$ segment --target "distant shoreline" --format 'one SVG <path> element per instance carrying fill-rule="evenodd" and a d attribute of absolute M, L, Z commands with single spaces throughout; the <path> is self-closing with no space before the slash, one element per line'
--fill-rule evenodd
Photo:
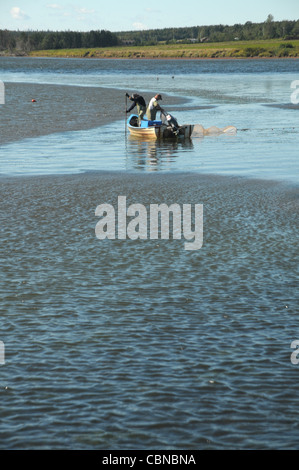
<path fill-rule="evenodd" d="M 274 39 L 276 40 L 238 41 L 234 41 L 214 43 L 168 44 L 159 44 L 152 46 L 120 46 L 97 48 L 85 48 L 63 49 L 41 50 L 32 51 L 27 53 L 23 51 L 1 51 L 0 56 L 21 57 L 85 58 L 112 59 L 161 59 L 165 60 L 178 59 L 194 59 L 198 60 L 205 59 L 278 59 L 288 58 L 294 59 L 299 58 L 299 40 L 292 40 Z"/>
<path fill-rule="evenodd" d="M 145 60 L 192 60 L 196 61 L 211 60 L 234 60 L 238 61 L 245 60 L 288 60 L 298 60 L 299 56 L 289 56 L 285 57 L 271 56 L 260 56 L 240 57 L 228 56 L 206 57 L 189 57 L 185 56 L 181 57 L 171 56 L 150 56 L 134 57 L 109 56 L 86 56 L 74 54 L 54 54 L 46 53 L 49 51 L 38 51 L 44 53 L 16 54 L 0 54 L 0 58 L 2 57 L 15 58 L 35 58 L 78 59 L 87 60 L 98 59 L 107 60 L 111 59 L 116 60 L 132 60 L 136 61 Z"/>
<path fill-rule="evenodd" d="M 102 56 L 94 57 L 84 57 L 72 55 L 39 55 L 35 55 L 10 55 L 0 56 L 0 57 L 21 58 L 40 58 L 67 59 L 98 60 L 132 60 L 136 61 L 149 60 L 189 60 L 193 61 L 216 60 L 235 60 L 233 61 L 251 60 L 298 60 L 299 56 L 297 57 L 279 57 L 267 56 L 261 57 L 257 56 L 247 57 L 234 57 L 230 56 L 214 57 L 175 57 L 171 56 L 169 57 L 165 56 L 161 57 L 161 56 L 154 57 L 150 56 L 138 57 L 128 57 L 130 58 L 122 57 L 100 57 Z"/>

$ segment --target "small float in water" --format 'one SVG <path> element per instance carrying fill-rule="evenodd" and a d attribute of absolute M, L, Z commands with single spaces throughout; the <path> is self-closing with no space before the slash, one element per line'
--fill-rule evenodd
<path fill-rule="evenodd" d="M 139 127 L 138 120 L 138 115 L 131 115 L 128 119 L 127 124 L 130 134 L 135 137 L 155 139 L 180 138 L 190 138 L 192 134 L 194 126 L 189 124 L 185 125 L 179 125 L 174 117 L 167 113 L 161 113 L 161 120 L 149 120 L 146 118 L 141 119 L 141 124 Z"/>

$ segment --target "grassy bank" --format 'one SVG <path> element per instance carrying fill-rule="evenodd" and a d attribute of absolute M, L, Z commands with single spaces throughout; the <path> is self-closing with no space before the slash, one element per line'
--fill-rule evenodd
<path fill-rule="evenodd" d="M 275 40 L 245 41 L 235 41 L 219 43 L 174 44 L 161 44 L 153 46 L 133 46 L 104 48 L 76 49 L 70 49 L 33 51 L 29 53 L 30 56 L 41 57 L 61 57 L 84 58 L 123 58 L 127 59 L 132 58 L 174 58 L 172 59 L 181 58 L 241 58 L 258 57 L 262 58 L 273 57 L 299 57 L 299 40 L 295 40 L 285 41 L 281 39 Z"/>

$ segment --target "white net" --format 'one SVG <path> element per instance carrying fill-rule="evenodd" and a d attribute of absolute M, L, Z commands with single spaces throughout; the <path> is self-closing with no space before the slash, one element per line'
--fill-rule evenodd
<path fill-rule="evenodd" d="M 237 133 L 237 128 L 233 126 L 227 126 L 223 128 L 219 128 L 215 126 L 212 126 L 206 129 L 201 125 L 199 124 L 195 124 L 193 130 L 192 137 L 200 137 L 210 135 L 217 135 L 221 134 L 234 135 Z"/>

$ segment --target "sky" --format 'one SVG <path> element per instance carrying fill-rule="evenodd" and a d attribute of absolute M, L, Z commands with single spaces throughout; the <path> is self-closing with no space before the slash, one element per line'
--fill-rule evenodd
<path fill-rule="evenodd" d="M 232 25 L 238 23 L 243 24 L 247 21 L 262 22 L 266 20 L 269 14 L 273 15 L 275 21 L 299 19 L 299 0 L 251 0 L 246 2 L 239 0 L 174 0 L 154 1 L 150 2 L 142 0 L 138 2 L 130 0 L 71 0 L 67 1 L 59 0 L 0 0 L 0 29 L 17 30 L 45 30 L 62 31 L 66 30 L 85 31 L 106 29 L 113 32 L 178 27 L 223 24 Z"/>

